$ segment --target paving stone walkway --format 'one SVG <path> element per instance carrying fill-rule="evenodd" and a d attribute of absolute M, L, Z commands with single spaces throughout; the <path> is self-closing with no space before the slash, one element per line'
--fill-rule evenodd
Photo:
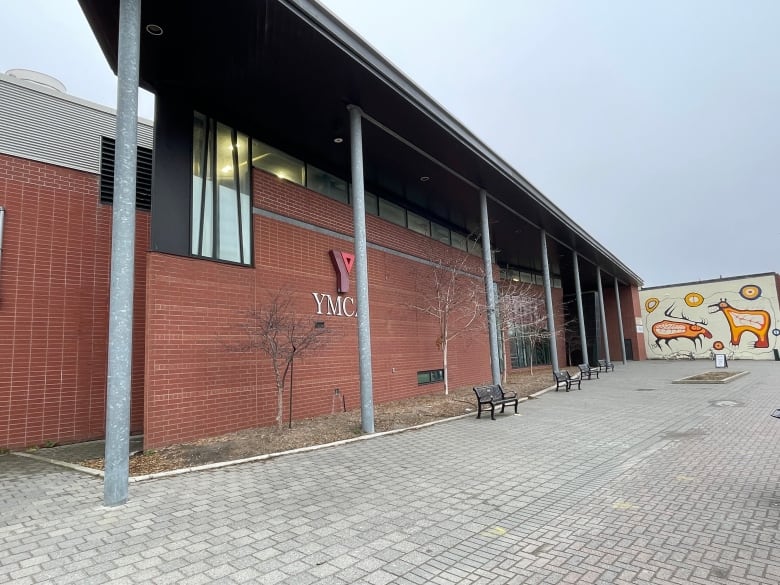
<path fill-rule="evenodd" d="M 129 504 L 114 508 L 102 507 L 102 479 L 13 455 L 0 456 L 0 583 L 122 583 L 439 584 L 601 583 L 606 584 L 777 584 L 780 580 L 780 421 L 769 414 L 780 405 L 779 362 L 730 362 L 730 370 L 748 370 L 750 374 L 725 385 L 673 385 L 674 379 L 712 369 L 713 362 L 632 362 L 583 385 L 581 391 L 550 393 L 521 405 L 519 415 L 499 415 L 495 421 L 466 418 L 419 430 L 256 463 L 131 484 Z"/>

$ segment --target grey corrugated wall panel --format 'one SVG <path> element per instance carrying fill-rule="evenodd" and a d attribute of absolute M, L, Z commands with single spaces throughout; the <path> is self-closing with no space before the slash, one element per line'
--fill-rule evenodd
<path fill-rule="evenodd" d="M 35 89 L 6 75 L 0 74 L 0 153 L 11 155 L 97 174 L 100 170 L 100 136 L 115 137 L 115 115 L 113 110 L 44 88 Z M 138 121 L 138 145 L 152 149 L 153 126 L 149 123 Z"/>

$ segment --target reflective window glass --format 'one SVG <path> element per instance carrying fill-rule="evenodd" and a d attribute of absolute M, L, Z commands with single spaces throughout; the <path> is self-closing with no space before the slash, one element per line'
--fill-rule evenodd
<path fill-rule="evenodd" d="M 467 251 L 467 238 L 461 234 L 455 232 L 451 232 L 451 236 L 452 246 L 463 251 Z"/>
<path fill-rule="evenodd" d="M 379 214 L 378 209 L 378 197 L 368 192 L 364 192 L 365 205 L 365 209 L 366 213 L 377 216 Z"/>
<path fill-rule="evenodd" d="M 191 250 L 193 255 L 251 265 L 251 183 L 249 159 L 250 150 L 248 137 L 229 127 L 196 112 L 193 127 L 193 166 Z"/>
<path fill-rule="evenodd" d="M 380 217 L 398 225 L 406 227 L 406 213 L 403 208 L 388 201 L 380 198 L 378 202 L 379 212 Z"/>
<path fill-rule="evenodd" d="M 407 211 L 407 220 L 409 229 L 423 235 L 427 236 L 431 236 L 430 224 L 429 220 L 413 213 Z"/>
<path fill-rule="evenodd" d="M 450 231 L 449 229 L 434 222 L 431 222 L 431 236 L 436 240 L 444 243 L 450 245 L 451 242 L 450 237 Z"/>
<path fill-rule="evenodd" d="M 349 205 L 349 191 L 347 182 L 315 167 L 309 165 L 307 179 L 307 187 L 328 197 Z"/>
<path fill-rule="evenodd" d="M 253 140 L 252 147 L 252 163 L 253 167 L 264 170 L 273 174 L 282 179 L 291 181 L 300 185 L 305 185 L 305 166 L 303 161 L 290 156 L 283 152 L 273 148 L 257 140 Z"/>

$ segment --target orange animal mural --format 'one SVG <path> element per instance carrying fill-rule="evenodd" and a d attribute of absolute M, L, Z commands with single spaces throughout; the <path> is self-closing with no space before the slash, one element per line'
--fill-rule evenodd
<path fill-rule="evenodd" d="M 738 309 L 731 306 L 724 297 L 719 303 L 709 305 L 710 313 L 722 312 L 727 320 L 731 335 L 731 346 L 738 346 L 744 333 L 751 333 L 758 338 L 752 347 L 759 348 L 769 348 L 769 332 L 771 324 L 771 318 L 767 311 L 758 309 L 754 310 Z"/>
<path fill-rule="evenodd" d="M 645 337 L 648 357 L 662 359 L 711 359 L 718 353 L 723 353 L 730 359 L 745 359 L 780 360 L 780 304 L 777 299 L 780 288 L 780 277 L 773 272 L 762 275 L 708 281 L 663 287 L 654 287 L 639 295 L 643 304 Z"/>
<path fill-rule="evenodd" d="M 712 333 L 703 326 L 707 324 L 706 320 L 696 321 L 689 319 L 682 313 L 680 317 L 673 316 L 674 305 L 671 305 L 663 314 L 671 319 L 683 319 L 684 321 L 663 320 L 653 324 L 651 330 L 656 340 L 656 344 L 660 349 L 661 345 L 661 341 L 664 341 L 667 347 L 671 349 L 670 341 L 683 338 L 688 339 L 693 342 L 695 349 L 698 341 L 699 347 L 703 346 L 703 338 L 712 338 Z"/>

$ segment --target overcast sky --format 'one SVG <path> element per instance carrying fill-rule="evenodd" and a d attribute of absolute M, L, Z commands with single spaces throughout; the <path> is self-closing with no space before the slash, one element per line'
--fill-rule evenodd
<path fill-rule="evenodd" d="M 536 186 L 563 211 L 626 264 L 650 286 L 780 270 L 780 202 L 780 1 L 774 0 L 418 0 L 324 0 L 324 4 Z M 4 33 L 0 37 L 0 71 L 27 67 L 56 76 L 74 96 L 113 106 L 116 83 L 75 0 L 3 0 Z M 141 116 L 153 117 L 153 99 L 142 95 Z"/>

